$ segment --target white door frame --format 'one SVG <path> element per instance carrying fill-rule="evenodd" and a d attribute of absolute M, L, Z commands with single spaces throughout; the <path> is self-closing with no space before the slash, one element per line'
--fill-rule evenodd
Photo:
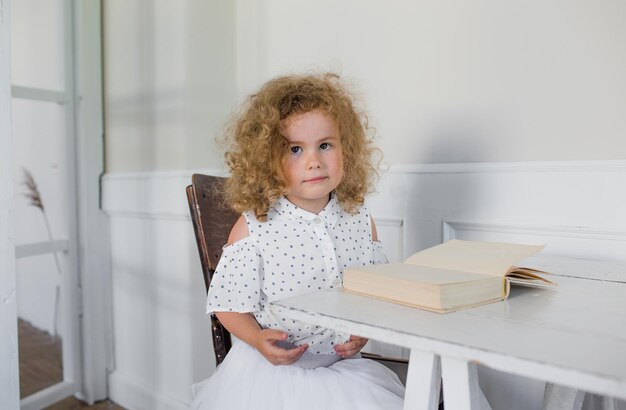
<path fill-rule="evenodd" d="M 63 17 L 64 39 L 63 51 L 64 57 L 64 86 L 61 91 L 27 87 L 12 87 L 13 98 L 23 98 L 35 101 L 56 102 L 63 106 L 65 119 L 65 136 L 64 141 L 66 153 L 65 193 L 67 200 L 64 208 L 68 215 L 67 238 L 64 250 L 67 254 L 67 270 L 62 272 L 60 282 L 59 312 L 64 316 L 61 322 L 63 379 L 62 381 L 39 391 L 20 400 L 20 408 L 27 410 L 36 410 L 50 405 L 67 397 L 83 391 L 83 363 L 81 329 L 80 323 L 82 318 L 79 265 L 78 206 L 79 194 L 77 190 L 77 135 L 76 131 L 77 115 L 77 96 L 75 85 L 77 74 L 75 60 L 76 26 L 74 0 L 63 0 Z M 40 252 L 50 252 L 50 248 L 38 247 Z M 19 246 L 16 257 L 25 252 L 19 252 L 25 247 Z"/>
<path fill-rule="evenodd" d="M 14 230 L 12 214 L 14 185 L 13 180 L 13 151 L 11 131 L 11 84 L 10 80 L 11 60 L 10 0 L 0 0 L 0 364 L 0 408 L 19 408 L 19 378 L 17 332 L 17 317 Z"/>
<path fill-rule="evenodd" d="M 48 390 L 48 399 L 33 397 L 21 402 L 22 406 L 35 408 L 53 396 L 61 398 L 68 394 L 76 394 L 88 403 L 107 398 L 107 376 L 113 362 L 108 224 L 100 207 L 100 177 L 104 171 L 101 44 L 101 0 L 64 0 L 66 20 L 74 24 L 66 24 L 67 66 L 66 88 L 62 101 L 76 114 L 67 116 L 66 129 L 75 141 L 68 154 L 70 171 L 76 175 L 76 183 L 71 189 L 78 200 L 70 206 L 78 217 L 75 226 L 69 226 L 75 241 L 68 248 L 78 250 L 71 263 L 80 274 L 69 279 L 68 288 L 77 291 L 68 310 L 80 312 L 80 321 L 76 321 L 72 331 L 74 340 L 81 340 L 80 346 L 69 346 L 76 354 L 70 369 L 65 369 L 72 379 Z M 20 404 L 18 354 L 15 261 L 15 246 L 13 237 L 12 202 L 14 185 L 13 176 L 13 147 L 11 139 L 11 107 L 10 0 L 0 0 L 0 162 L 0 230 L 3 234 L 0 240 L 0 328 L 2 332 L 0 354 L 0 408 L 18 408 Z M 13 86 L 13 93 L 26 98 L 42 99 L 41 91 Z M 55 93 L 44 93 L 43 98 L 49 97 L 55 101 L 60 97 Z M 67 350 L 64 342 L 64 356 L 73 354 Z"/>
<path fill-rule="evenodd" d="M 101 0 L 83 0 L 75 2 L 75 86 L 77 97 L 76 136 L 76 159 L 78 203 L 78 235 L 80 239 L 79 272 L 82 291 L 82 311 L 83 381 L 81 393 L 82 398 L 89 403 L 107 398 L 107 376 L 114 368 L 112 324 L 112 303 L 109 228 L 109 222 L 101 207 L 100 179 L 104 173 L 104 151 L 102 49 Z"/>

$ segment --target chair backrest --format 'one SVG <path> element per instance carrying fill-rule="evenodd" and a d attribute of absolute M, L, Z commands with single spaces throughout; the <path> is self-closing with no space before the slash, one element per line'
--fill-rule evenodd
<path fill-rule="evenodd" d="M 208 291 L 213 273 L 214 273 L 222 253 L 222 248 L 227 242 L 230 231 L 237 220 L 239 216 L 234 210 L 224 205 L 221 195 L 223 184 L 226 178 L 199 174 L 193 174 L 192 179 L 192 184 L 186 188 L 187 197 L 196 238 L 197 245 L 200 258 L 205 286 Z M 211 325 L 216 364 L 221 364 L 231 346 L 231 339 L 230 334 L 214 315 L 211 315 Z"/>

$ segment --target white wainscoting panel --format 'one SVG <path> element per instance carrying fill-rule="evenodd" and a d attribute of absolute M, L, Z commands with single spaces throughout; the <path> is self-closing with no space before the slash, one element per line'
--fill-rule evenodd
<path fill-rule="evenodd" d="M 115 367 L 109 378 L 110 398 L 124 407 L 135 409 L 187 409 L 191 401 L 191 384 L 208 377 L 215 367 L 209 321 L 204 313 L 206 297 L 199 259 L 184 188 L 190 183 L 192 172 L 140 174 L 121 174 L 107 175 L 103 180 L 103 204 L 110 221 Z M 209 174 L 220 174 L 219 170 L 203 170 Z"/>
<path fill-rule="evenodd" d="M 375 221 L 379 240 L 383 243 L 385 254 L 390 262 L 399 262 L 403 260 L 402 252 L 404 239 L 404 222 L 402 218 L 376 217 Z"/>
<path fill-rule="evenodd" d="M 573 226 L 569 227 L 559 226 L 535 226 L 500 223 L 467 222 L 453 221 L 443 221 L 443 240 L 457 239 L 474 240 L 483 240 L 545 245 L 543 253 L 557 255 L 566 255 L 581 258 L 604 260 L 619 260 L 626 257 L 626 230 L 585 228 Z"/>
<path fill-rule="evenodd" d="M 390 215 L 403 220 L 403 259 L 413 253 L 453 238 L 474 240 L 545 244 L 545 253 L 549 254 L 626 263 L 626 160 L 593 162 L 470 164 L 441 164 L 392 167 L 381 179 L 377 194 L 369 199 L 368 205 L 374 215 Z M 479 366 L 480 384 L 493 409 L 541 409 L 545 382 L 519 377 Z"/>
<path fill-rule="evenodd" d="M 618 259 L 626 258 L 625 246 L 626 222 L 626 161 L 538 163 L 441 164 L 392 167 L 381 179 L 377 192 L 367 203 L 374 215 L 387 215 L 403 219 L 405 233 L 403 255 L 408 255 L 439 243 L 443 240 L 443 222 L 456 222 L 457 230 L 474 223 L 470 230 L 477 231 L 477 223 L 482 225 L 481 231 L 494 233 L 499 229 L 510 230 L 550 239 L 550 247 L 556 252 L 577 256 Z M 585 250 L 581 247 L 571 249 L 559 244 L 568 237 L 579 237 L 593 240 L 601 238 L 610 249 L 605 250 L 596 245 Z"/>
<path fill-rule="evenodd" d="M 626 161 L 594 162 L 471 164 L 448 164 L 393 166 L 380 177 L 376 193 L 368 198 L 367 205 L 377 223 L 379 236 L 391 261 L 398 261 L 417 251 L 437 244 L 448 238 L 506 241 L 547 244 L 546 253 L 626 262 Z M 140 174 L 110 174 L 103 178 L 103 206 L 110 219 L 115 345 L 115 371 L 110 375 L 111 398 L 123 406 L 135 409 L 185 408 L 191 400 L 190 385 L 208 376 L 215 369 L 208 322 L 204 314 L 204 286 L 184 190 L 190 182 L 192 171 Z M 540 409 L 544 383 L 539 380 L 523 379 L 480 367 L 481 384 L 493 408 L 522 409 Z M 223 175 L 223 170 L 201 170 L 206 174 Z M 383 352 L 403 355 L 407 352 Z"/>

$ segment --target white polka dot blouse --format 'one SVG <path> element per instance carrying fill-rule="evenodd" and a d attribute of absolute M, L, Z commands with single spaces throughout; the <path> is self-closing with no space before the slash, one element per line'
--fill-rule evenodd
<path fill-rule="evenodd" d="M 269 209 L 267 222 L 259 222 L 251 211 L 244 213 L 250 235 L 225 248 L 211 283 L 207 300 L 207 313 L 224 311 L 241 312 L 251 312 L 262 327 L 282 330 L 288 333 L 288 341 L 296 345 L 309 344 L 309 353 L 334 354 L 333 346 L 347 341 L 350 335 L 281 317 L 270 312 L 268 303 L 287 297 L 341 287 L 343 270 L 350 266 L 362 266 L 387 262 L 379 242 L 372 241 L 370 216 L 365 207 L 361 207 L 358 213 L 351 215 L 342 209 L 333 193 L 327 206 L 317 215 L 302 209 L 282 197 Z"/>

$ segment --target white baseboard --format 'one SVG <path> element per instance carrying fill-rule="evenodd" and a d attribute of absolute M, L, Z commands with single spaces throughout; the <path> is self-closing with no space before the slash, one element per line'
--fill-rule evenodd
<path fill-rule="evenodd" d="M 192 173 L 201 173 L 209 175 L 225 176 L 225 171 L 221 169 L 204 169 L 202 170 L 194 170 L 163 172 L 124 173 L 106 174 L 102 179 L 102 185 L 103 195 L 102 206 L 108 216 L 117 217 L 163 219 L 189 219 L 189 210 L 185 193 L 185 187 L 191 184 Z"/>
<path fill-rule="evenodd" d="M 191 403 L 185 403 L 174 398 L 168 397 L 154 390 L 135 381 L 130 381 L 118 372 L 114 372 L 109 375 L 109 396 L 112 401 L 121 406 L 129 410 L 188 410 Z"/>

